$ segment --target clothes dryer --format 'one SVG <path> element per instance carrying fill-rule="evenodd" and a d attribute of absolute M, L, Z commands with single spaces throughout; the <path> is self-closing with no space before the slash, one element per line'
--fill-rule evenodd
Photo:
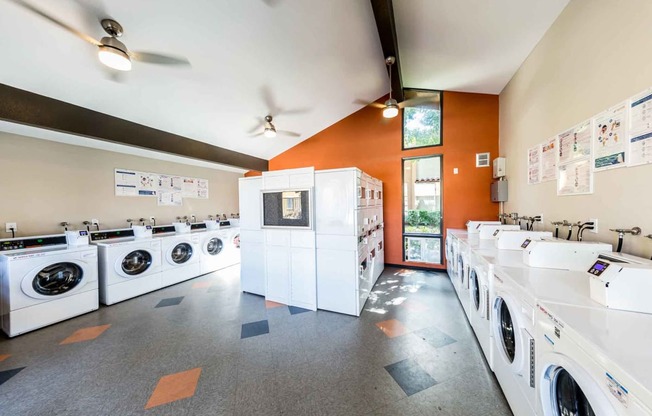
<path fill-rule="evenodd" d="M 652 331 L 652 315 L 600 308 L 586 308 L 543 301 L 539 301 L 536 310 L 537 325 L 536 338 L 539 351 L 536 367 L 536 379 L 539 384 L 537 406 L 537 414 L 541 416 L 574 415 L 619 416 L 652 415 L 652 366 L 649 335 Z"/>
<path fill-rule="evenodd" d="M 157 290 L 162 287 L 161 274 L 161 239 L 152 237 L 152 226 L 139 226 L 132 228 L 90 232 L 91 243 L 98 247 L 99 267 L 99 286 L 100 302 L 109 305 L 129 299 Z M 138 228 L 139 237 L 135 237 L 134 232 Z"/>
<path fill-rule="evenodd" d="M 65 234 L 14 238 L 0 241 L 0 312 L 2 329 L 8 336 L 12 337 L 98 309 L 98 280 L 97 247 L 88 245 L 88 231 L 74 232 L 77 246 L 68 246 Z"/>

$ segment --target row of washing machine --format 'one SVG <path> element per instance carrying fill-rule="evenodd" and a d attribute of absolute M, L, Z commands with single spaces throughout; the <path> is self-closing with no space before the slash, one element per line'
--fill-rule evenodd
<path fill-rule="evenodd" d="M 193 224 L 180 223 L 167 226 L 135 226 L 131 228 L 99 231 L 68 231 L 64 234 L 16 238 L 0 240 L 0 318 L 2 329 L 8 336 L 12 337 L 98 309 L 100 302 L 109 305 L 239 263 L 239 228 L 228 221 L 207 221 Z"/>
<path fill-rule="evenodd" d="M 648 334 L 652 333 L 652 314 L 646 313 L 647 303 L 642 300 L 652 294 L 648 281 L 652 281 L 652 264 L 649 260 L 612 252 L 609 244 L 587 242 L 583 243 L 553 239 L 550 232 L 520 231 L 518 226 L 469 222 L 467 230 L 447 230 L 446 251 L 448 271 L 453 285 L 486 359 L 516 416 L 652 415 L 652 340 Z"/>

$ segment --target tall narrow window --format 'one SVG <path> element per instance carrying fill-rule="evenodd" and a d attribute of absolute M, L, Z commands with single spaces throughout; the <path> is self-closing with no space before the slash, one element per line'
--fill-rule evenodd
<path fill-rule="evenodd" d="M 419 90 L 405 90 L 405 97 L 407 104 L 403 112 L 403 149 L 408 149 L 441 145 L 441 92 L 437 91 Z"/>
<path fill-rule="evenodd" d="M 403 159 L 403 189 L 404 211 L 403 221 L 404 255 L 404 261 L 437 264 L 442 264 L 441 249 L 442 227 L 441 170 L 442 156 L 433 156 L 410 158 Z"/>

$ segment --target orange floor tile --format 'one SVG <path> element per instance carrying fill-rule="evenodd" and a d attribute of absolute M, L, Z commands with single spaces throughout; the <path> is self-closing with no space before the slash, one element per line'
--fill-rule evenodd
<path fill-rule="evenodd" d="M 200 368 L 196 368 L 189 370 L 164 376 L 159 381 L 148 401 L 145 407 L 147 409 L 186 398 L 192 397 L 195 393 L 196 389 L 202 369 Z"/>
<path fill-rule="evenodd" d="M 5 360 L 11 356 L 10 354 L 0 354 L 0 362 L 4 361 Z"/>
<path fill-rule="evenodd" d="M 193 284 L 192 287 L 194 289 L 208 288 L 209 287 L 212 285 L 212 282 L 206 281 L 201 281 Z"/>
<path fill-rule="evenodd" d="M 265 303 L 266 308 L 269 309 L 284 306 L 283 304 L 271 301 L 266 300 Z"/>
<path fill-rule="evenodd" d="M 375 324 L 384 334 L 391 338 L 392 338 L 404 335 L 410 332 L 409 329 L 398 320 L 396 319 L 389 319 L 391 320 L 382 321 Z"/>
<path fill-rule="evenodd" d="M 80 342 L 92 340 L 97 338 L 109 328 L 112 325 L 110 324 L 98 326 L 85 328 L 75 331 L 72 335 L 60 342 L 60 346 L 61 345 Z"/>

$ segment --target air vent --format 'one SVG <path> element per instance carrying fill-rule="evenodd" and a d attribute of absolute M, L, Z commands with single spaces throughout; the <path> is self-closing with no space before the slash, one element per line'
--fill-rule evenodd
<path fill-rule="evenodd" d="M 477 153 L 476 156 L 476 167 L 489 167 L 490 165 L 490 153 Z"/>

